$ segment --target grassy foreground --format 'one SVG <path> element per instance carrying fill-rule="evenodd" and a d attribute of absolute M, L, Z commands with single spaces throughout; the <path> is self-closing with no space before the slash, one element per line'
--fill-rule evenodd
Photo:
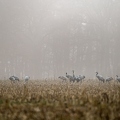
<path fill-rule="evenodd" d="M 22 81 L 19 83 L 11 84 L 9 80 L 7 81 L 2 81 L 1 79 L 0 84 L 0 120 L 120 120 L 120 83 L 113 82 L 113 81 L 109 84 L 110 83 L 101 84 L 96 80 L 97 81 L 89 80 L 85 80 L 82 84 L 78 83 L 71 84 L 69 83 L 63 83 L 59 80 L 50 80 L 46 81 L 42 80 L 38 81 L 29 81 L 27 85 L 24 85 L 24 82 Z"/>

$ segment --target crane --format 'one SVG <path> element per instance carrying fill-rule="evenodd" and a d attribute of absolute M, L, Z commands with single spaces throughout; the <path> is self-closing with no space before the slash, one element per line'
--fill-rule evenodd
<path fill-rule="evenodd" d="M 59 76 L 58 78 L 63 79 L 61 80 L 66 81 L 67 79 L 67 78 L 63 76 Z"/>
<path fill-rule="evenodd" d="M 107 77 L 106 80 L 106 82 L 109 82 L 114 79 L 111 77 Z"/>
<path fill-rule="evenodd" d="M 101 76 L 103 75 L 99 75 L 97 71 L 96 73 L 96 77 L 97 77 L 99 81 L 105 82 L 105 79 Z"/>
<path fill-rule="evenodd" d="M 11 82 L 15 83 L 15 81 L 19 81 L 19 78 L 13 75 L 13 77 L 12 75 L 9 79 L 11 80 Z"/>
<path fill-rule="evenodd" d="M 120 76 L 119 78 L 117 74 L 116 77 L 116 79 L 119 83 L 120 81 Z"/>

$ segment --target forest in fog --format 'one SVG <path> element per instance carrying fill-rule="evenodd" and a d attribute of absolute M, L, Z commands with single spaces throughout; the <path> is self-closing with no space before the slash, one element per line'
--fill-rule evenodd
<path fill-rule="evenodd" d="M 120 0 L 33 0 L 0 0 L 0 79 L 7 78 L 11 75 L 16 75 L 21 78 L 26 75 L 30 75 L 32 79 L 49 78 L 55 78 L 61 75 L 65 76 L 65 73 L 72 74 L 72 70 L 74 70 L 76 75 L 83 74 L 81 75 L 86 75 L 86 78 L 94 78 L 96 71 L 105 76 L 115 76 L 116 74 L 120 75 L 120 11 Z"/>

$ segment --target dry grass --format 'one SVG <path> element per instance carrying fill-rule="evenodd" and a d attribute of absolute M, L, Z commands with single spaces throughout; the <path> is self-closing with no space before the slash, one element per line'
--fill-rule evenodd
<path fill-rule="evenodd" d="M 1 79 L 0 84 L 0 120 L 119 120 L 120 118 L 120 84 L 115 82 L 111 82 L 110 84 L 105 83 L 105 84 L 101 83 L 101 84 L 97 81 L 89 80 L 85 80 L 82 84 L 78 83 L 71 84 L 69 83 L 63 83 L 58 80 L 54 80 L 42 81 L 44 80 L 36 81 L 31 81 L 26 85 L 24 85 L 22 80 L 19 84 L 15 83 L 16 84 L 11 84 L 9 80 L 7 81 L 2 81 Z"/>

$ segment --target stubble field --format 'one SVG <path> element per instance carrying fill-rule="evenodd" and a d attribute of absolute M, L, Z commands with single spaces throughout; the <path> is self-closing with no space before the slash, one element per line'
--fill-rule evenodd
<path fill-rule="evenodd" d="M 62 81 L 55 79 L 57 80 L 30 80 L 25 86 L 23 80 L 18 83 L 10 84 L 12 83 L 8 80 L 0 80 L 0 120 L 120 120 L 120 84 L 115 81 L 111 81 L 110 83 L 100 83 L 99 81 L 95 80 L 85 80 L 81 83 L 77 83 L 61 82 Z"/>

